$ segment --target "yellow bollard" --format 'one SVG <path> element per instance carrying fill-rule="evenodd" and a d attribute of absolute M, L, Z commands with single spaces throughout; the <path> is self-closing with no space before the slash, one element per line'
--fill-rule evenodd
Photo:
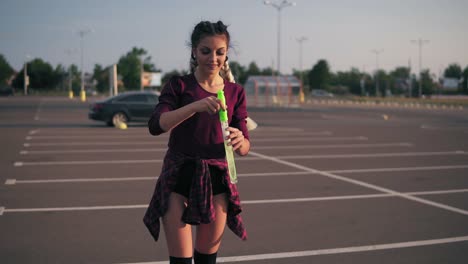
<path fill-rule="evenodd" d="M 73 99 L 74 95 L 73 96 L 73 91 L 71 90 L 69 90 L 69 98 L 72 99 Z"/>
<path fill-rule="evenodd" d="M 84 102 L 86 101 L 86 94 L 84 90 L 81 90 L 80 93 L 81 101 Z"/>
<path fill-rule="evenodd" d="M 305 95 L 304 97 L 304 92 L 302 91 L 300 91 L 299 95 L 299 99 L 300 103 L 304 103 Z"/>
<path fill-rule="evenodd" d="M 124 130 L 127 129 L 127 124 L 123 122 L 119 122 L 118 124 L 117 122 L 116 128 Z"/>

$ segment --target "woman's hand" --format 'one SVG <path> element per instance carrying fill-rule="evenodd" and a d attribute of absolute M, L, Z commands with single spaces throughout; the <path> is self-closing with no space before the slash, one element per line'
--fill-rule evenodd
<path fill-rule="evenodd" d="M 235 151 L 241 147 L 244 142 L 245 139 L 242 131 L 236 128 L 230 127 L 229 126 L 226 130 L 230 132 L 229 136 L 226 137 L 226 139 L 230 139 L 230 141 L 229 145 L 232 145 L 234 151 Z"/>
<path fill-rule="evenodd" d="M 221 109 L 225 110 L 226 108 L 218 98 L 214 96 L 211 96 L 197 101 L 193 103 L 195 113 L 196 112 L 206 112 L 210 114 L 215 114 Z"/>

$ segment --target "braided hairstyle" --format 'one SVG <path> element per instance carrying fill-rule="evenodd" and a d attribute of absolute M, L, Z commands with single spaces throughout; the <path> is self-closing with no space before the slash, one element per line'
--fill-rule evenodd
<path fill-rule="evenodd" d="M 227 26 L 221 21 L 214 23 L 207 21 L 200 21 L 195 27 L 191 35 L 191 43 L 190 45 L 192 49 L 196 48 L 202 39 L 207 36 L 223 35 L 226 37 L 228 48 L 230 41 L 230 35 L 227 29 Z M 235 82 L 234 77 L 229 66 L 228 62 L 228 58 L 226 55 L 226 60 L 223 66 L 220 71 L 220 76 L 224 79 L 230 82 Z M 194 55 L 192 51 L 190 61 L 190 70 L 193 74 L 198 64 Z"/>

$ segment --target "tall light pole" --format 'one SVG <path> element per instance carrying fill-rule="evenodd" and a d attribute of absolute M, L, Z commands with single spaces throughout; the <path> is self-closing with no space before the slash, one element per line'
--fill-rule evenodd
<path fill-rule="evenodd" d="M 83 39 L 85 35 L 91 32 L 91 30 L 89 29 L 81 29 L 83 30 L 79 30 L 78 33 L 80 37 L 81 57 L 81 86 L 80 93 L 81 101 L 86 101 L 86 94 L 84 88 L 84 71 L 83 64 L 84 58 Z"/>
<path fill-rule="evenodd" d="M 371 51 L 371 52 L 375 53 L 376 57 L 376 70 L 375 74 L 376 86 L 376 95 L 378 98 L 380 94 L 379 87 L 378 73 L 379 69 L 379 54 L 383 52 L 383 49 L 381 49 L 377 50 L 375 49 Z"/>
<path fill-rule="evenodd" d="M 73 97 L 72 80 L 72 68 L 70 64 L 68 72 L 69 70 L 69 98 L 72 99 Z M 76 52 L 78 50 L 74 49 L 67 49 L 66 48 L 65 53 L 70 56 Z"/>
<path fill-rule="evenodd" d="M 418 93 L 420 99 L 422 95 L 422 47 L 423 45 L 428 43 L 429 41 L 430 40 L 425 40 L 419 39 L 417 40 L 412 40 L 410 41 L 414 44 L 417 44 L 419 47 L 419 89 Z"/>
<path fill-rule="evenodd" d="M 29 77 L 27 71 L 28 60 L 30 59 L 30 55 L 26 55 L 26 60 L 24 64 L 24 95 L 27 95 L 28 93 Z"/>
<path fill-rule="evenodd" d="M 296 4 L 295 2 L 291 2 L 286 0 L 284 0 L 278 3 L 266 0 L 264 2 L 265 5 L 269 5 L 277 9 L 278 11 L 278 16 L 277 35 L 277 74 L 280 75 L 280 63 L 281 57 L 280 50 L 280 44 L 281 26 L 280 28 L 281 22 L 281 10 L 286 7 L 291 6 L 295 6 Z"/>
<path fill-rule="evenodd" d="M 303 47 L 302 45 L 304 41 L 308 40 L 307 37 L 302 36 L 298 38 L 296 38 L 296 39 L 299 44 L 299 62 L 300 72 L 301 82 L 303 85 L 303 71 L 302 54 Z"/>
<path fill-rule="evenodd" d="M 141 56 L 138 56 L 140 64 L 140 90 L 143 91 L 144 89 L 143 80 L 144 82 L 144 66 L 143 55 L 139 55 Z"/>

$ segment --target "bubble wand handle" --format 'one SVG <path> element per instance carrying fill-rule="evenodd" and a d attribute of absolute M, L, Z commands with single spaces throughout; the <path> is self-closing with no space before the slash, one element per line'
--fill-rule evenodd
<path fill-rule="evenodd" d="M 236 184 L 238 180 L 237 181 L 237 176 L 235 164 L 234 157 L 233 149 L 231 145 L 227 145 L 230 143 L 230 139 L 226 139 L 226 137 L 231 133 L 226 129 L 229 127 L 228 120 L 227 110 L 222 110 L 222 108 L 219 112 L 219 116 L 223 135 L 224 147 L 225 147 L 226 159 L 228 167 L 230 179 L 231 183 Z M 223 89 L 217 92 L 217 98 L 226 106 L 226 102 Z"/>

